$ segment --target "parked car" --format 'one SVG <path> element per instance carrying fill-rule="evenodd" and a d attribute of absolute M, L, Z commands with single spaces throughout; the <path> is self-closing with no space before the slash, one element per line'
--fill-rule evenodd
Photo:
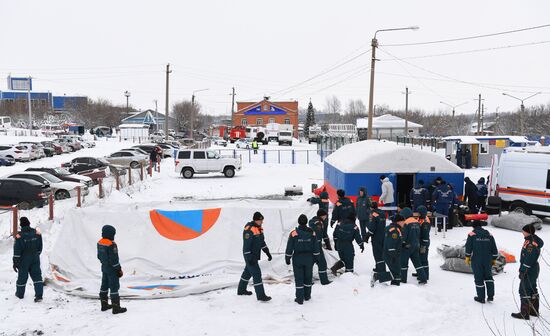
<path fill-rule="evenodd" d="M 214 145 L 220 146 L 227 147 L 227 141 L 223 139 L 219 138 L 213 140 Z"/>
<path fill-rule="evenodd" d="M 113 153 L 105 158 L 110 164 L 134 168 L 132 169 L 139 168 L 141 164 L 145 167 L 147 166 L 149 157 L 147 155 L 139 154 L 133 151 L 120 151 Z"/>
<path fill-rule="evenodd" d="M 88 187 L 80 183 L 64 181 L 48 173 L 44 172 L 32 172 L 28 171 L 26 172 L 16 173 L 5 176 L 5 178 L 12 178 L 29 179 L 41 183 L 50 187 L 53 194 L 56 200 L 60 200 L 78 196 L 77 195 L 77 187 L 81 187 L 81 192 L 83 196 L 88 195 L 89 191 Z"/>
<path fill-rule="evenodd" d="M 214 172 L 223 173 L 226 177 L 230 178 L 234 177 L 236 170 L 240 170 L 242 167 L 241 157 L 235 158 L 231 156 L 220 156 L 217 152 L 210 150 L 188 149 L 178 150 L 175 171 L 187 179 L 192 178 L 194 174 L 204 174 Z"/>
<path fill-rule="evenodd" d="M 59 144 L 55 143 L 52 141 L 43 141 L 41 142 L 45 148 L 50 148 L 53 150 L 53 154 L 55 155 L 59 155 L 63 153 L 63 147 Z"/>
<path fill-rule="evenodd" d="M 133 148 L 127 148 L 119 150 L 122 151 L 133 151 L 140 154 L 144 155 L 148 155 L 150 154 L 145 151 L 141 149 L 136 147 L 131 147 Z"/>
<path fill-rule="evenodd" d="M 184 139 L 180 139 L 179 141 L 182 145 L 186 147 L 190 147 L 194 145 L 196 141 L 190 138 L 182 138 Z"/>
<path fill-rule="evenodd" d="M 77 141 L 70 139 L 62 138 L 57 139 L 53 140 L 54 142 L 59 143 L 65 145 L 68 149 L 69 152 L 74 152 L 81 149 L 81 145 Z"/>
<path fill-rule="evenodd" d="M 236 148 L 243 148 L 247 149 L 251 148 L 251 142 L 249 140 L 245 139 L 239 139 L 235 141 L 235 144 Z"/>
<path fill-rule="evenodd" d="M 165 158 L 172 157 L 174 154 L 174 150 L 178 150 L 177 149 L 170 145 L 166 143 L 158 143 L 154 144 L 150 144 L 150 145 L 160 147 L 163 152 L 163 158 Z"/>
<path fill-rule="evenodd" d="M 31 160 L 36 160 L 40 158 L 41 156 L 41 155 L 38 149 L 39 148 L 32 144 L 20 144 L 18 145 L 23 146 L 27 148 L 27 149 L 30 153 Z"/>
<path fill-rule="evenodd" d="M 151 144 L 147 145 L 144 144 L 140 145 L 136 145 L 132 147 L 134 148 L 138 148 L 144 151 L 148 154 L 150 154 L 157 146 L 155 144 Z"/>
<path fill-rule="evenodd" d="M 50 187 L 41 183 L 27 179 L 7 178 L 5 179 L 0 179 L 0 204 L 5 206 L 18 205 L 19 209 L 26 210 L 35 207 L 42 207 L 48 203 L 48 197 L 51 193 Z"/>
<path fill-rule="evenodd" d="M 35 147 L 32 147 L 36 150 L 38 159 L 47 157 L 48 155 L 47 152 L 44 147 L 40 142 L 36 142 L 24 141 L 22 142 L 20 142 L 20 144 L 25 145 L 31 145 Z M 54 156 L 52 155 L 54 154 L 49 153 L 52 154 L 48 156 Z"/>
<path fill-rule="evenodd" d="M 27 146 L 17 145 L 0 145 L 0 155 L 1 155 L 7 158 L 12 158 L 16 160 L 14 161 L 31 161 L 32 158 L 31 151 Z"/>
<path fill-rule="evenodd" d="M 62 168 L 67 168 L 70 172 L 74 173 L 78 173 L 84 171 L 91 170 L 99 168 L 106 168 L 109 166 L 109 162 L 102 158 L 86 157 L 79 157 L 74 159 L 67 163 L 62 164 Z"/>
<path fill-rule="evenodd" d="M 93 187 L 93 181 L 90 177 L 71 173 L 67 169 L 57 167 L 53 168 L 49 168 L 43 167 L 41 168 L 27 168 L 26 171 L 41 172 L 45 172 L 50 174 L 64 181 L 74 182 L 81 183 L 89 187 Z"/>
<path fill-rule="evenodd" d="M 0 166 L 11 166 L 15 164 L 15 159 L 13 158 L 8 157 L 4 156 L 0 156 Z"/>

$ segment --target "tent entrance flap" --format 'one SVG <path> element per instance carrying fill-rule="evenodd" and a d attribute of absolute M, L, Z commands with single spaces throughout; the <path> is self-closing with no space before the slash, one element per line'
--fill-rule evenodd
<path fill-rule="evenodd" d="M 396 198 L 397 202 L 397 205 L 401 204 L 405 204 L 409 207 L 410 201 L 410 192 L 414 186 L 414 174 L 397 174 L 396 192 L 397 196 Z"/>

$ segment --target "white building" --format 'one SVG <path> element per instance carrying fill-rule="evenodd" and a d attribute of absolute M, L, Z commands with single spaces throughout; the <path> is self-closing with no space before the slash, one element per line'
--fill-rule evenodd
<path fill-rule="evenodd" d="M 393 139 L 397 136 L 405 136 L 405 119 L 388 114 L 386 114 L 381 116 L 373 118 L 373 138 Z M 368 129 L 368 118 L 359 118 L 356 123 L 358 135 L 360 140 L 364 140 L 367 139 Z M 408 130 L 409 136 L 417 136 L 420 134 L 420 130 L 423 126 L 414 122 L 408 121 Z"/>

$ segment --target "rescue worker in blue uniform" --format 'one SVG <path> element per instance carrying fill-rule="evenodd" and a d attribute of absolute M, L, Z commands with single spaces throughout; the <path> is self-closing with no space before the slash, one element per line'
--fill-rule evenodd
<path fill-rule="evenodd" d="M 342 223 L 347 219 L 349 214 L 353 213 L 355 217 L 355 208 L 353 202 L 349 198 L 345 197 L 345 191 L 341 189 L 338 189 L 337 192 L 338 199 L 333 209 L 330 224 L 332 228 L 336 222 Z"/>
<path fill-rule="evenodd" d="M 465 248 L 466 256 L 466 263 L 472 267 L 476 289 L 476 296 L 474 300 L 480 303 L 485 303 L 487 295 L 487 301 L 491 302 L 494 300 L 495 290 L 494 282 L 492 274 L 492 267 L 495 263 L 498 256 L 498 252 L 494 237 L 486 230 L 481 227 L 488 223 L 477 220 L 473 222 L 473 230 L 468 235 Z"/>
<path fill-rule="evenodd" d="M 472 154 L 469 148 L 466 148 L 464 155 L 464 161 L 466 170 L 467 169 L 471 169 L 472 167 Z"/>
<path fill-rule="evenodd" d="M 520 313 L 512 313 L 512 317 L 522 319 L 529 320 L 531 316 L 539 317 L 539 295 L 537 285 L 537 281 L 540 269 L 538 261 L 544 243 L 542 239 L 535 234 L 536 230 L 533 224 L 523 226 L 522 231 L 525 240 L 521 252 L 519 274 L 520 281 L 519 290 L 521 300 Z"/>
<path fill-rule="evenodd" d="M 311 299 L 311 292 L 313 283 L 312 276 L 313 264 L 318 260 L 320 253 L 318 241 L 314 230 L 308 227 L 308 218 L 303 214 L 298 217 L 298 227 L 290 233 L 285 253 L 285 259 L 287 266 L 292 262 L 295 281 L 296 295 L 295 302 L 299 304 L 303 304 L 304 300 L 307 301 Z"/>
<path fill-rule="evenodd" d="M 16 284 L 16 291 L 15 295 L 22 300 L 24 297 L 26 286 L 29 275 L 32 279 L 35 293 L 35 297 L 34 301 L 38 302 L 42 301 L 43 295 L 43 282 L 40 265 L 40 256 L 43 244 L 40 229 L 35 229 L 30 227 L 30 222 L 27 217 L 20 217 L 20 223 L 21 231 L 16 234 L 14 243 L 13 266 L 14 271 L 18 273 Z"/>
<path fill-rule="evenodd" d="M 393 215 L 392 223 L 386 227 L 385 232 L 383 257 L 386 265 L 388 266 L 389 271 L 381 272 L 374 272 L 371 281 L 371 286 L 373 286 L 377 280 L 381 283 L 391 281 L 391 285 L 399 286 L 401 281 L 401 265 L 400 258 L 402 247 L 402 235 L 401 231 L 405 220 L 400 214 Z"/>
<path fill-rule="evenodd" d="M 427 208 L 424 206 L 419 206 L 417 210 L 419 214 L 418 222 L 420 225 L 420 247 L 419 251 L 421 267 L 422 267 L 426 275 L 426 280 L 429 280 L 429 264 L 428 259 L 429 253 L 430 239 L 430 235 L 431 225 L 430 220 L 427 216 Z"/>
<path fill-rule="evenodd" d="M 272 256 L 265 242 L 263 230 L 262 226 L 264 218 L 260 212 L 255 212 L 253 216 L 253 221 L 246 224 L 243 233 L 243 255 L 245 262 L 245 268 L 241 276 L 238 288 L 238 295 L 252 295 L 252 292 L 247 290 L 248 281 L 252 277 L 257 300 L 266 302 L 272 299 L 265 294 L 261 272 L 258 262 L 260 258 L 262 250 L 268 258 L 268 262 L 272 260 Z"/>
<path fill-rule="evenodd" d="M 362 254 L 364 251 L 364 243 L 362 242 L 359 229 L 355 223 L 356 219 L 355 212 L 352 211 L 347 213 L 347 218 L 342 221 L 335 227 L 333 235 L 335 243 L 335 248 L 339 255 L 340 260 L 331 267 L 331 270 L 334 275 L 337 275 L 337 272 L 340 268 L 345 267 L 345 272 L 354 272 L 354 261 L 355 251 L 353 245 L 354 240 L 359 246 Z"/>
<path fill-rule="evenodd" d="M 411 189 L 410 193 L 411 207 L 413 211 L 417 211 L 418 207 L 422 206 L 426 207 L 427 206 L 427 202 L 429 199 L 429 194 L 428 190 L 424 187 L 424 182 L 423 180 L 419 180 L 416 188 Z"/>
<path fill-rule="evenodd" d="M 325 248 L 328 250 L 332 250 L 330 239 L 328 235 L 328 226 L 329 200 L 329 196 L 328 192 L 324 191 L 322 191 L 319 195 L 319 197 L 313 197 L 308 199 L 308 201 L 312 204 L 318 204 L 319 208 L 325 211 L 327 215 L 327 225 L 324 226 L 324 231 L 322 236 L 325 244 Z"/>
<path fill-rule="evenodd" d="M 448 217 L 451 206 L 453 204 L 456 202 L 456 195 L 452 189 L 451 190 L 447 184 L 444 181 L 441 186 L 436 189 L 433 195 L 432 202 L 434 208 L 437 213 Z"/>
<path fill-rule="evenodd" d="M 111 309 L 113 314 L 125 313 L 127 309 L 120 306 L 120 297 L 118 292 L 120 287 L 119 278 L 123 276 L 123 272 L 119 260 L 117 244 L 114 241 L 116 230 L 112 225 L 105 225 L 102 229 L 102 239 L 99 240 L 97 244 L 97 256 L 101 263 L 102 278 L 99 296 L 101 304 L 101 310 L 104 311 Z M 108 297 L 109 289 L 112 305 L 108 305 Z"/>
<path fill-rule="evenodd" d="M 471 181 L 469 177 L 465 177 L 464 180 L 465 184 L 464 189 L 464 197 L 469 209 L 469 213 L 473 214 L 478 213 L 478 206 L 479 202 L 478 197 L 478 189 L 476 185 Z"/>
<path fill-rule="evenodd" d="M 371 238 L 372 249 L 375 262 L 375 268 L 372 270 L 375 272 L 385 272 L 386 270 L 383 256 L 384 252 L 384 244 L 386 221 L 385 215 L 384 211 L 378 209 L 378 205 L 377 202 L 371 202 L 371 210 L 370 219 L 367 226 L 368 230 L 367 235 L 365 242 L 368 243 L 369 239 Z"/>
<path fill-rule="evenodd" d="M 460 167 L 461 168 L 463 168 L 463 155 L 461 147 L 462 146 L 458 143 L 454 144 L 457 146 L 455 158 L 456 160 L 456 165 Z"/>
<path fill-rule="evenodd" d="M 478 181 L 476 185 L 476 186 L 478 190 L 478 208 L 484 210 L 486 206 L 487 197 L 488 195 L 488 188 L 486 183 L 485 185 L 485 178 L 481 177 Z"/>
<path fill-rule="evenodd" d="M 319 277 L 322 285 L 327 285 L 331 283 L 328 278 L 327 268 L 327 264 L 326 259 L 322 250 L 322 242 L 325 237 L 323 236 L 325 233 L 325 227 L 328 226 L 328 215 L 326 211 L 320 208 L 317 212 L 317 216 L 313 217 L 309 222 L 309 226 L 315 233 L 315 237 L 320 253 L 318 257 L 316 262 L 318 267 Z"/>
<path fill-rule="evenodd" d="M 419 252 L 420 248 L 420 242 L 421 230 L 419 222 L 413 216 L 413 211 L 409 208 L 404 208 L 399 214 L 405 219 L 404 224 L 402 227 L 402 233 L 403 247 L 401 253 L 401 282 L 407 283 L 409 258 L 415 267 L 419 284 L 427 284 L 427 278 L 424 269 L 421 265 Z"/>
<path fill-rule="evenodd" d="M 371 201 L 367 194 L 365 187 L 360 187 L 359 192 L 359 196 L 357 197 L 356 206 L 357 218 L 359 221 L 360 226 L 361 234 L 363 241 L 366 241 L 367 237 L 367 227 L 370 215 L 371 207 Z"/>

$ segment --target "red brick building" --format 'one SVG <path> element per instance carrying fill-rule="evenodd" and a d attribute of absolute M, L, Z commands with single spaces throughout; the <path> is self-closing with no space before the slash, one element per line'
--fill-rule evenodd
<path fill-rule="evenodd" d="M 237 110 L 233 117 L 233 126 L 249 126 L 253 125 L 264 126 L 269 123 L 289 124 L 293 125 L 294 133 L 294 137 L 298 136 L 298 101 L 274 102 L 269 101 L 267 97 L 263 100 L 258 102 L 237 102 Z"/>

